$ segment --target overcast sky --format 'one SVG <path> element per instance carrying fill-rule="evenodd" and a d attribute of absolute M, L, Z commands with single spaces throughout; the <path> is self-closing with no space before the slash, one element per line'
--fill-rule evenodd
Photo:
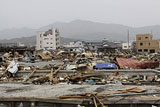
<path fill-rule="evenodd" d="M 97 22 L 108 23 L 113 23 L 126 25 L 136 27 L 155 25 L 159 24 L 160 26 L 160 0 L 0 0 L 0 30 L 8 28 L 18 28 L 23 27 L 36 28 L 49 24 L 56 22 L 68 22 L 70 21 L 79 19 L 84 20 L 88 20 Z"/>

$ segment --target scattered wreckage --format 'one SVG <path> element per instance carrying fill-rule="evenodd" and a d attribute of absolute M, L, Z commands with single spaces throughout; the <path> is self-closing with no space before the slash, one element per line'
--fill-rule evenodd
<path fill-rule="evenodd" d="M 135 84 L 133 85 L 148 84 L 159 84 L 160 79 L 159 72 L 159 71 L 154 69 L 159 68 L 159 62 L 157 59 L 156 61 L 148 60 L 142 61 L 142 58 L 138 60 L 138 56 L 136 60 L 135 57 L 131 58 L 129 58 L 123 57 L 118 54 L 114 56 L 108 57 L 98 58 L 100 57 L 86 57 L 83 53 L 82 56 L 79 53 L 77 57 L 77 55 L 69 54 L 63 51 L 62 51 L 55 54 L 49 53 L 40 53 L 39 51 L 36 55 L 30 54 L 32 53 L 25 54 L 24 59 L 19 61 L 18 54 L 18 53 L 11 55 L 9 53 L 5 53 L 2 57 L 3 57 L 1 67 L 1 77 L 0 81 L 3 82 L 12 81 L 23 82 L 27 82 L 35 84 L 70 84 L 88 84 L 93 85 L 116 84 L 118 83 L 124 85 L 128 85 Z M 35 66 L 35 61 L 39 61 L 37 63 L 43 61 L 51 62 L 51 64 L 49 64 L 43 67 L 41 65 L 39 66 Z M 53 60 L 57 58 L 55 57 L 60 57 L 64 59 L 65 60 L 61 60 L 62 63 L 58 65 L 56 63 L 52 65 L 52 62 L 60 61 L 59 59 L 57 60 Z M 26 66 L 25 63 L 29 63 L 33 63 L 32 66 Z M 139 75 L 136 70 L 136 69 L 140 70 Z M 21 64 L 18 63 L 22 61 L 25 62 Z M 127 57 L 130 55 L 126 55 Z"/>
<path fill-rule="evenodd" d="M 160 103 L 156 101 L 159 100 L 159 90 L 155 87 L 160 84 L 159 58 L 160 59 L 158 55 L 140 56 L 135 56 L 130 53 L 107 53 L 103 54 L 81 53 L 70 53 L 63 51 L 57 52 L 39 52 L 35 53 L 27 52 L 23 55 L 21 55 L 16 52 L 14 54 L 8 53 L 1 55 L 0 62 L 0 83 L 5 84 L 19 84 L 28 85 L 24 89 L 11 87 L 9 87 L 13 89 L 7 89 L 7 87 L 1 89 L 2 91 L 7 92 L 11 91 L 18 95 L 13 94 L 1 97 L 1 98 L 12 103 L 8 102 L 11 106 L 14 104 L 20 104 L 24 106 L 30 105 L 38 106 L 40 104 L 47 105 L 51 100 L 50 105 L 55 106 L 59 103 L 64 106 L 68 103 L 68 107 L 72 106 L 77 107 L 106 107 L 110 106 L 117 107 L 116 104 L 125 105 L 131 104 L 131 106 L 141 104 L 139 107 L 145 106 L 139 102 L 143 102 L 150 105 L 146 107 L 151 107 L 152 104 L 156 106 Z M 23 90 L 29 90 L 24 92 L 26 93 L 31 92 L 33 88 L 37 90 L 31 95 L 24 96 Z M 43 88 L 48 91 L 42 96 L 37 96 L 42 94 L 35 94 L 37 93 L 44 93 Z M 149 89 L 154 86 L 154 91 Z M 90 88 L 87 92 L 84 88 Z M 32 87 L 30 90 L 28 87 Z M 52 98 L 48 98 L 49 95 Z M 59 90 L 61 87 L 62 91 Z M 143 99 L 138 98 L 142 97 Z M 50 94 L 46 93 L 50 92 Z"/>

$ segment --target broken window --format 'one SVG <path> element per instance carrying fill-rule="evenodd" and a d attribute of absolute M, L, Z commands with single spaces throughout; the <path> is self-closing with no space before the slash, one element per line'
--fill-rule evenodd
<path fill-rule="evenodd" d="M 138 49 L 138 52 L 142 52 L 142 49 Z"/>
<path fill-rule="evenodd" d="M 144 52 L 148 52 L 148 49 L 144 49 Z"/>
<path fill-rule="evenodd" d="M 151 49 L 150 52 L 151 53 L 155 53 L 155 49 Z"/>
<path fill-rule="evenodd" d="M 140 43 L 140 46 L 143 46 L 143 43 Z"/>
<path fill-rule="evenodd" d="M 43 33 L 43 36 L 47 36 L 46 32 L 44 35 Z"/>
<path fill-rule="evenodd" d="M 48 40 L 50 38 L 44 38 L 44 40 Z"/>

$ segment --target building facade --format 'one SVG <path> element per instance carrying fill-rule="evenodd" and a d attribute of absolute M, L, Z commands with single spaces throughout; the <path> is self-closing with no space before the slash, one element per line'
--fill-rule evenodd
<path fill-rule="evenodd" d="M 82 41 L 73 41 L 75 42 L 70 42 L 67 44 L 63 45 L 63 47 L 69 48 L 76 47 L 80 48 L 84 47 L 84 45 Z"/>
<path fill-rule="evenodd" d="M 82 41 L 73 41 L 75 42 L 71 42 L 62 46 L 66 49 L 68 50 L 66 51 L 73 52 L 84 52 L 84 42 Z"/>
<path fill-rule="evenodd" d="M 50 29 L 47 31 L 43 32 L 39 32 L 37 33 L 36 44 L 36 50 L 56 50 L 59 46 L 60 48 L 60 35 L 58 29 Z"/>
<path fill-rule="evenodd" d="M 140 35 L 136 35 L 136 48 L 137 52 L 142 53 L 154 53 L 159 51 L 160 47 L 160 41 L 158 40 L 152 40 L 153 37 L 152 34 L 142 34 Z"/>
<path fill-rule="evenodd" d="M 132 43 L 122 43 L 122 49 L 125 50 L 131 49 Z"/>

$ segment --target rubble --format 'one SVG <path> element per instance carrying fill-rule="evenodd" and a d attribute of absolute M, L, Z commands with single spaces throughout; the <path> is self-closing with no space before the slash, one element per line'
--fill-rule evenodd
<path fill-rule="evenodd" d="M 68 52 L 61 50 L 62 51 L 52 52 L 47 51 L 31 52 L 24 52 L 24 54 L 19 54 L 18 52 L 10 53 L 6 53 L 2 55 L 1 65 L 0 69 L 1 73 L 1 77 L 0 81 L 4 82 L 5 81 L 12 81 L 10 80 L 16 81 L 19 77 L 18 81 L 16 82 L 30 82 L 36 84 L 51 84 L 49 85 L 56 84 L 64 83 L 69 84 L 88 84 L 92 85 L 107 84 L 115 84 L 119 83 L 123 85 L 128 84 L 147 84 L 152 82 L 156 82 L 160 81 L 160 77 L 157 69 L 155 69 L 159 67 L 159 59 L 158 54 L 151 54 L 147 56 L 141 56 L 143 55 L 135 56 L 130 53 L 122 52 L 108 53 L 104 55 L 104 53 L 82 52 L 74 53 L 76 52 Z M 143 76 L 143 74 L 138 76 L 125 73 L 121 74 L 120 71 L 123 70 L 127 70 L 134 73 L 134 69 L 146 69 L 156 70 L 154 75 L 152 75 L 148 74 L 147 76 Z M 35 76 L 38 72 L 45 71 L 43 70 L 49 71 L 48 74 Z M 21 77 L 16 76 L 22 71 L 24 71 L 29 72 Z M 110 71 L 110 70 L 114 70 L 117 72 L 113 73 L 106 73 Z M 64 69 L 64 74 L 63 72 L 59 73 L 55 73 L 59 71 Z M 47 65 L 42 65 L 38 63 L 43 62 Z M 72 71 L 72 73 L 65 73 L 68 71 Z M 62 63 L 60 64 L 57 63 Z"/>
<path fill-rule="evenodd" d="M 97 52 L 87 51 L 80 52 L 68 51 L 61 49 L 54 51 L 26 51 L 21 53 L 16 51 L 12 52 L 7 52 L 3 53 L 0 57 L 0 83 L 4 84 L 7 83 L 19 84 L 19 83 L 32 85 L 32 87 L 51 87 L 57 91 L 61 90 L 69 86 L 68 91 L 70 87 L 74 87 L 70 93 L 66 92 L 62 92 L 55 98 L 61 101 L 72 99 L 81 100 L 88 99 L 92 105 L 96 107 L 104 107 L 105 105 L 104 100 L 109 99 L 113 100 L 120 97 L 123 98 L 137 98 L 140 96 L 144 96 L 146 97 L 159 95 L 159 91 L 152 91 L 151 87 L 155 86 L 160 85 L 160 76 L 159 63 L 160 59 L 159 54 L 135 55 L 130 52 L 122 51 Z M 91 87 L 88 92 L 83 89 L 86 87 Z M 47 92 L 51 89 L 45 89 Z M 43 92 L 41 89 L 39 93 Z M 151 88 L 145 88 L 149 86 Z M 58 86 L 58 88 L 54 88 Z"/>

